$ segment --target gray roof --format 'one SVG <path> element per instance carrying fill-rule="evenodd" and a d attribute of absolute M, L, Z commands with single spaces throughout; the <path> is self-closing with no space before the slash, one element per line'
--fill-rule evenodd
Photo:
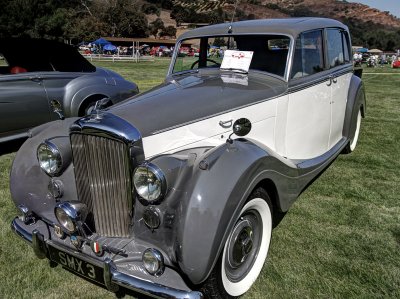
<path fill-rule="evenodd" d="M 226 35 L 228 32 L 230 24 L 232 26 L 232 34 L 258 34 L 273 33 L 292 36 L 295 37 L 300 33 L 306 31 L 318 28 L 334 27 L 338 27 L 348 31 L 348 27 L 336 20 L 325 18 L 314 18 L 309 17 L 305 18 L 296 18 L 274 19 L 264 19 L 247 21 L 243 21 L 231 23 L 223 23 L 194 29 L 183 34 L 179 38 L 178 40 L 203 36 Z"/>

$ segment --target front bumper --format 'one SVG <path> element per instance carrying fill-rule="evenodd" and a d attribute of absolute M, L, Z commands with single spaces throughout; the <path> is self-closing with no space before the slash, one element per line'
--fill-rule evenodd
<path fill-rule="evenodd" d="M 192 299 L 203 298 L 202 293 L 195 291 L 188 291 L 176 289 L 149 281 L 134 277 L 118 271 L 114 263 L 111 259 L 107 258 L 103 263 L 104 275 L 104 283 L 108 290 L 113 292 L 117 292 L 120 286 L 141 294 L 156 298 L 182 298 Z M 36 229 L 30 232 L 23 228 L 23 223 L 16 217 L 11 224 L 11 229 L 20 237 L 31 245 L 36 256 L 41 259 L 48 257 L 48 245 L 44 238 L 44 236 Z M 85 257 L 80 256 L 79 258 L 85 260 Z"/>

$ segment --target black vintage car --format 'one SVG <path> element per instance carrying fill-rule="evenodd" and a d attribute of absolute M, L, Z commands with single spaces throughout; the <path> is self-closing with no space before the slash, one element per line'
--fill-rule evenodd
<path fill-rule="evenodd" d="M 3 58 L 0 62 L 0 143 L 19 138 L 27 137 L 29 129 L 39 125 L 59 118 L 61 113 L 64 117 L 85 115 L 91 111 L 98 100 L 106 98 L 110 99 L 109 104 L 116 103 L 138 93 L 137 85 L 124 79 L 118 74 L 112 71 L 94 66 L 79 54 L 77 50 L 71 46 L 51 40 L 35 39 L 0 39 L 0 54 Z M 55 108 L 59 114 L 54 113 Z"/>

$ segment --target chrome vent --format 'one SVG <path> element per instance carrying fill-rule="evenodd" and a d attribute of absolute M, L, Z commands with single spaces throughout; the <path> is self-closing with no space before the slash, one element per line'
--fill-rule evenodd
<path fill-rule="evenodd" d="M 117 140 L 99 136 L 80 134 L 70 134 L 71 141 L 75 175 L 78 197 L 79 200 L 87 205 L 89 210 L 89 215 L 87 221 L 88 225 L 97 233 L 103 236 L 116 237 L 128 237 L 131 221 L 132 201 L 132 197 L 129 150 L 126 144 Z"/>

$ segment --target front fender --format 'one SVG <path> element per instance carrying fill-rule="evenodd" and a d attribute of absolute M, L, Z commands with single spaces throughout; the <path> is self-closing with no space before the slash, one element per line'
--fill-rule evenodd
<path fill-rule="evenodd" d="M 36 150 L 41 142 L 48 140 L 57 144 L 69 144 L 69 126 L 78 118 L 69 118 L 64 120 L 58 120 L 42 125 L 31 130 L 28 138 L 18 151 L 12 165 L 10 175 L 10 190 L 12 198 L 16 206 L 23 205 L 40 216 L 46 219 L 51 219 L 55 220 L 53 211 L 55 203 L 54 198 L 48 196 L 48 186 L 51 178 L 42 171 L 37 160 Z M 77 199 L 73 169 L 71 164 L 66 164 L 63 173 L 53 179 L 60 180 L 66 188 L 63 189 L 63 200 L 75 200 Z"/>
<path fill-rule="evenodd" d="M 276 184 L 280 199 L 296 196 L 297 188 L 290 190 L 291 183 L 296 183 L 297 169 L 285 164 L 266 149 L 246 140 L 236 141 L 232 145 L 228 143 L 214 149 L 198 160 L 193 169 L 193 175 L 190 181 L 186 181 L 186 191 L 188 200 L 183 203 L 177 237 L 178 248 L 176 248 L 178 264 L 194 285 L 204 281 L 208 276 L 216 263 L 225 242 L 239 215 L 240 211 L 246 200 L 258 183 L 265 179 L 270 179 Z M 293 177 L 293 182 L 288 183 L 289 177 Z M 278 206 L 282 204 L 283 200 L 278 202 Z M 284 177 L 282 173 L 288 174 Z"/>

